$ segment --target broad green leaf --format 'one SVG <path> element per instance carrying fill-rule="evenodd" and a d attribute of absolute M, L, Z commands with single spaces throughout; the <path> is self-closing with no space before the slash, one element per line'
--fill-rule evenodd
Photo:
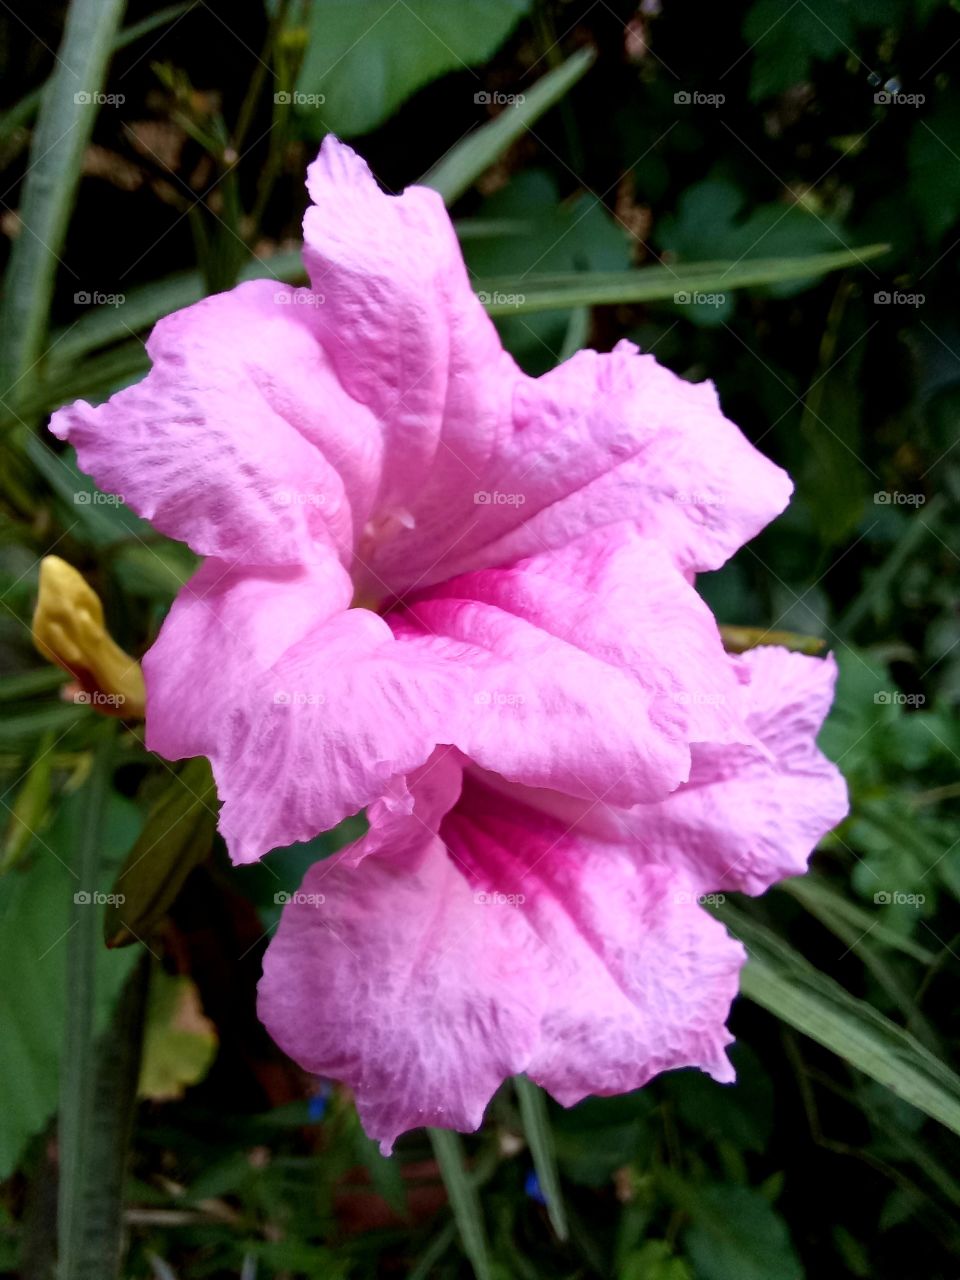
<path fill-rule="evenodd" d="M 516 1076 L 514 1082 L 519 1102 L 524 1132 L 530 1149 L 539 1183 L 542 1190 L 550 1220 L 559 1239 L 567 1240 L 568 1231 L 556 1157 L 555 1146 L 544 1093 L 539 1087 L 525 1076 Z"/>
<path fill-rule="evenodd" d="M 530 8 L 530 0 L 417 0 L 416 5 L 394 0 L 313 0 L 310 10 L 311 34 L 297 83 L 299 93 L 324 96 L 325 102 L 302 107 L 302 118 L 306 131 L 317 137 L 328 130 L 346 137 L 364 133 L 378 126 L 417 89 L 446 72 L 465 69 L 486 62 Z M 465 77 L 464 93 L 481 93 L 484 84 L 477 76 Z"/>
<path fill-rule="evenodd" d="M 824 59 L 843 54 L 855 41 L 851 6 L 826 0 L 806 0 L 801 4 L 785 6 L 778 0 L 759 0 L 747 11 L 743 25 L 743 34 L 753 55 L 750 95 L 755 102 L 782 92 L 808 79 L 814 59 Z"/>
<path fill-rule="evenodd" d="M 618 1272 L 618 1280 L 694 1280 L 693 1274 L 685 1260 L 676 1257 L 668 1242 L 661 1240 L 648 1240 L 637 1250 L 629 1254 L 624 1260 Z"/>
<path fill-rule="evenodd" d="M 170 780 L 150 811 L 140 837 L 135 843 L 115 881 L 113 893 L 116 900 L 108 906 L 104 922 L 104 935 L 108 946 L 114 948 L 127 946 L 145 938 L 169 909 L 190 873 L 210 852 L 217 819 L 217 795 L 208 760 L 201 757 L 186 762 Z"/>
<path fill-rule="evenodd" d="M 741 993 L 796 1029 L 827 1048 L 910 1104 L 960 1135 L 960 1077 L 909 1034 L 867 1004 L 846 992 L 836 981 L 813 967 L 805 958 L 771 932 L 728 903 L 716 912 L 733 933 L 746 944 L 750 957 L 741 977 Z"/>
<path fill-rule="evenodd" d="M 454 203 L 500 156 L 518 138 L 580 79 L 594 61 L 593 50 L 581 49 L 560 66 L 548 72 L 525 94 L 523 102 L 510 106 L 493 119 L 479 127 L 462 140 L 421 179 L 422 184 L 432 187 L 441 194 L 448 205 Z"/>
<path fill-rule="evenodd" d="M 450 1130 L 430 1128 L 428 1132 L 445 1186 L 464 1250 L 478 1280 L 492 1280 L 493 1274 L 491 1270 L 485 1230 L 479 1198 L 473 1181 L 465 1166 L 465 1158 L 459 1135 Z"/>
<path fill-rule="evenodd" d="M 0 373 L 5 388 L 16 388 L 16 399 L 21 398 L 21 385 L 41 354 L 60 251 L 63 247 L 84 153 L 99 109 L 95 98 L 101 92 L 114 38 L 125 6 L 125 0 L 72 0 L 67 12 L 65 28 L 54 71 L 45 88 L 20 199 L 21 234 L 13 241 L 0 314 Z"/>
<path fill-rule="evenodd" d="M 684 1242 L 699 1280 L 803 1280 L 804 1270 L 794 1250 L 786 1224 L 761 1193 L 751 1188 L 734 1185 L 693 1185 L 665 1171 L 660 1176 L 668 1192 L 693 1220 L 685 1233 Z"/>
<path fill-rule="evenodd" d="M 68 1004 L 66 943 L 73 927 L 74 895 L 77 891 L 107 893 L 118 861 L 137 835 L 141 821 L 135 806 L 112 793 L 107 797 L 102 845 L 104 869 L 96 884 L 81 885 L 75 860 L 78 825 L 84 803 L 82 792 L 65 799 L 51 826 L 28 852 L 28 857 L 0 880 L 0 903 L 5 927 L 0 932 L 0 1026 L 0 1078 L 3 1082 L 3 1105 L 0 1109 L 0 1178 L 10 1175 L 25 1141 L 45 1125 L 57 1106 L 58 1075 Z M 110 1010 L 135 958 L 134 953 L 110 955 L 99 942 L 100 905 L 84 904 L 97 932 L 95 971 L 94 1026 L 99 1030 L 106 1025 Z"/>

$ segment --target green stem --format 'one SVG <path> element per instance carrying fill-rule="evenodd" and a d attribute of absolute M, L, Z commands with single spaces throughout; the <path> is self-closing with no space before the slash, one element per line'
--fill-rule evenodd
<path fill-rule="evenodd" d="M 60 1161 L 58 1229 L 59 1243 L 59 1280 L 76 1280 L 84 1229 L 83 1192 L 91 1132 L 96 1060 L 94 1034 L 95 969 L 96 951 L 101 946 L 99 916 L 90 899 L 96 890 L 105 808 L 111 770 L 114 734 L 112 725 L 105 727 L 95 747 L 92 771 L 85 787 L 85 809 L 78 840 L 77 882 L 66 949 L 68 1004 L 60 1087 L 59 1151 Z"/>

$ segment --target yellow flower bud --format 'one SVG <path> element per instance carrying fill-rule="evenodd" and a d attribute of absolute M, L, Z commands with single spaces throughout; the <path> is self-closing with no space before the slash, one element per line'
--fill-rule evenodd
<path fill-rule="evenodd" d="M 100 712 L 125 718 L 143 718 L 145 709 L 145 690 L 142 672 L 138 661 L 123 651 L 112 639 L 105 628 L 102 604 L 98 596 L 76 569 L 58 557 L 51 555 L 41 560 L 38 598 L 34 614 L 32 631 L 35 646 L 42 656 L 69 672 L 79 683 L 83 691 L 75 700 L 88 703 Z"/>

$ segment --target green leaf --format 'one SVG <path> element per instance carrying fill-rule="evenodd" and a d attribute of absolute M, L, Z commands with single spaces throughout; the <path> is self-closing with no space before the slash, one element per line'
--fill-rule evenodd
<path fill-rule="evenodd" d="M 303 123 L 314 137 L 328 130 L 347 137 L 367 132 L 383 122 L 420 87 L 447 72 L 486 62 L 530 8 L 530 0 L 418 0 L 415 5 L 389 0 L 315 0 L 310 9 L 311 32 L 296 88 L 302 93 L 325 96 L 321 109 L 303 108 Z M 481 91 L 482 82 L 474 75 L 464 87 L 465 94 Z"/>
<path fill-rule="evenodd" d="M 778 0 L 759 0 L 747 12 L 743 26 L 743 34 L 754 55 L 750 94 L 754 101 L 782 92 L 808 78 L 814 59 L 824 60 L 844 52 L 854 40 L 852 17 L 848 6 L 829 0 L 807 0 L 787 7 Z"/>
<path fill-rule="evenodd" d="M 502 111 L 498 116 L 476 129 L 460 142 L 420 180 L 422 184 L 433 188 L 441 194 L 448 206 L 458 198 L 542 115 L 566 94 L 592 64 L 595 55 L 591 49 L 581 49 L 560 66 L 547 73 L 525 94 L 523 101 Z"/>
<path fill-rule="evenodd" d="M 77 793 L 63 802 L 52 825 L 29 851 L 30 865 L 20 864 L 0 880 L 0 902 L 5 922 L 16 922 L 0 932 L 0 1022 L 5 1030 L 0 1040 L 0 1077 L 3 1081 L 4 1104 L 0 1111 L 0 1178 L 10 1174 L 26 1139 L 44 1126 L 57 1105 L 58 1076 L 68 1006 L 66 941 L 81 925 L 74 925 L 76 910 L 84 910 L 96 933 L 93 1027 L 105 1027 L 112 1004 L 133 964 L 134 954 L 112 955 L 99 945 L 99 907 L 91 904 L 79 908 L 72 903 L 75 892 L 107 891 L 117 862 L 136 836 L 141 822 L 136 807 L 112 793 L 107 796 L 101 835 L 103 871 L 94 884 L 81 884 L 75 851 L 85 794 Z"/>
<path fill-rule="evenodd" d="M 52 750 L 56 740 L 49 730 L 41 738 L 25 776 L 19 783 L 13 804 L 8 806 L 8 818 L 0 852 L 0 874 L 4 874 L 18 864 L 43 822 L 49 804 L 52 763 Z"/>
<path fill-rule="evenodd" d="M 675 266 L 654 266 L 626 272 L 588 272 L 557 276 L 528 276 L 476 281 L 476 290 L 490 298 L 486 305 L 488 313 L 495 316 L 571 307 L 661 301 L 674 298 L 677 293 L 717 293 L 746 287 L 767 286 L 800 280 L 811 280 L 828 272 L 860 265 L 887 252 L 888 246 L 877 244 L 852 249 L 797 257 L 679 264 Z"/>
<path fill-rule="evenodd" d="M 131 849 L 112 891 L 117 901 L 108 905 L 104 923 L 104 935 L 108 946 L 114 948 L 127 946 L 146 937 L 171 906 L 189 874 L 209 854 L 217 821 L 217 793 L 208 761 L 202 757 L 187 761 L 172 778 L 149 812 L 142 834 Z"/>
<path fill-rule="evenodd" d="M 684 1259 L 675 1257 L 668 1242 L 660 1240 L 647 1240 L 640 1249 L 626 1256 L 618 1274 L 618 1280 L 693 1280 L 693 1275 Z"/>
<path fill-rule="evenodd" d="M 450 1130 L 430 1128 L 428 1132 L 446 1189 L 463 1247 L 478 1280 L 493 1280 L 480 1203 L 474 1183 L 466 1169 L 463 1150 L 459 1136 Z"/>
<path fill-rule="evenodd" d="M 866 909 L 840 892 L 824 877 L 812 873 L 782 881 L 777 888 L 790 894 L 843 940 L 847 941 L 851 930 L 858 939 L 868 934 L 874 941 L 908 956 L 923 964 L 931 964 L 935 958 L 934 953 L 915 941 L 888 928 Z"/>
<path fill-rule="evenodd" d="M 54 334 L 46 378 L 47 398 L 56 403 L 57 384 L 61 382 L 73 393 L 73 384 L 64 381 L 77 375 L 76 364 L 92 352 L 129 338 L 130 334 L 146 330 L 162 317 L 199 301 L 206 295 L 204 279 L 199 270 L 174 274 L 148 285 L 132 287 L 124 296 L 124 303 L 121 307 L 99 306 L 89 308 L 80 320 Z M 306 275 L 300 250 L 280 252 L 269 259 L 254 258 L 243 266 L 238 280 L 273 279 L 294 283 L 305 281 Z M 135 355 L 139 348 L 140 366 L 132 365 L 132 376 L 148 363 L 139 342 L 125 346 Z M 126 366 L 120 366 L 119 372 L 124 374 Z M 68 398 L 65 390 L 61 398 Z"/>
<path fill-rule="evenodd" d="M 727 625 L 721 625 L 719 628 L 726 650 L 732 653 L 743 653 L 758 646 L 773 645 L 812 656 L 820 655 L 826 647 L 826 641 L 820 638 L 781 630 L 771 630 L 759 627 L 747 627 Z"/>
<path fill-rule="evenodd" d="M 0 349 L 0 372 L 5 388 L 19 387 L 41 354 L 60 251 L 63 245 L 83 159 L 98 109 L 94 97 L 101 91 L 114 38 L 125 6 L 125 0 L 71 0 L 55 68 L 45 88 L 20 199 L 21 234 L 13 241 L 0 314 L 0 330 L 5 336 Z"/>
<path fill-rule="evenodd" d="M 695 1186 L 664 1170 L 661 1177 L 669 1193 L 693 1220 L 683 1238 L 698 1280 L 802 1280 L 805 1273 L 793 1247 L 786 1224 L 762 1194 L 747 1187 L 732 1185 Z"/>
<path fill-rule="evenodd" d="M 549 1218 L 559 1239 L 565 1241 L 568 1235 L 568 1231 L 556 1159 L 555 1147 L 544 1092 L 525 1076 L 516 1076 L 514 1082 L 519 1102 L 524 1131 L 532 1156 L 535 1169 L 545 1201 Z"/>
<path fill-rule="evenodd" d="M 746 944 L 750 958 L 741 975 L 741 993 L 791 1026 L 821 1044 L 913 1106 L 960 1134 L 960 1077 L 909 1034 L 867 1004 L 846 992 L 837 982 L 814 967 L 792 947 L 727 903 L 716 912 L 733 933 Z"/>
<path fill-rule="evenodd" d="M 216 1054 L 218 1041 L 215 1027 L 203 1013 L 198 989 L 187 974 L 169 975 L 158 965 L 152 976 L 143 1040 L 143 1051 L 137 1090 L 139 1096 L 157 1101 L 180 1099 L 187 1088 L 205 1078 Z"/>
<path fill-rule="evenodd" d="M 190 0 L 185 0 L 150 15 L 119 32 L 113 41 L 111 53 L 127 47 L 160 27 L 172 22 L 187 12 L 191 6 Z M 16 130 L 25 129 L 35 117 L 43 98 L 44 85 L 40 85 L 27 94 L 0 118 L 0 145 Z"/>
<path fill-rule="evenodd" d="M 78 526 L 77 535 L 96 547 L 106 547 L 133 537 L 150 539 L 156 536 L 149 524 L 138 517 L 120 500 L 102 501 L 104 497 L 86 474 L 78 470 L 74 448 L 56 454 L 45 439 L 30 432 L 17 432 L 26 454 L 59 498 L 68 505 L 71 521 Z"/>

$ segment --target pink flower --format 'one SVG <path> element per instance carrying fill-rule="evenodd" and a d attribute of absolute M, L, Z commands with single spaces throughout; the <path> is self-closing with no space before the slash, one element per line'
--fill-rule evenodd
<path fill-rule="evenodd" d="M 423 187 L 388 197 L 352 150 L 328 138 L 307 176 L 313 203 L 303 222 L 310 291 L 253 281 L 160 321 L 149 342 L 152 373 L 96 409 L 80 401 L 54 415 L 53 432 L 75 444 L 81 466 L 159 528 L 208 558 L 178 598 L 146 660 L 148 745 L 168 758 L 209 755 L 222 801 L 221 828 L 236 862 L 311 836 L 368 807 L 369 834 L 308 874 L 265 957 L 260 1014 L 279 1043 L 306 1068 L 351 1084 L 366 1127 L 389 1150 L 397 1134 L 422 1123 L 473 1129 L 502 1078 L 525 1070 L 563 1102 L 635 1088 L 664 1068 L 693 1065 L 730 1080 L 725 1021 L 744 954 L 699 903 L 704 894 L 735 887 L 752 893 L 803 869 L 812 846 L 846 812 L 844 783 L 814 745 L 835 679 L 833 664 L 770 649 L 731 659 L 691 581 L 698 571 L 716 568 L 786 506 L 791 484 L 723 416 L 711 386 L 685 383 L 625 342 L 604 356 L 586 350 L 539 380 L 526 377 L 505 352 L 472 290 L 441 198 Z"/>

